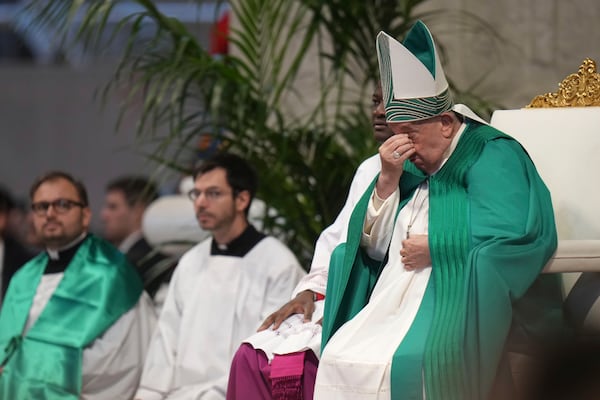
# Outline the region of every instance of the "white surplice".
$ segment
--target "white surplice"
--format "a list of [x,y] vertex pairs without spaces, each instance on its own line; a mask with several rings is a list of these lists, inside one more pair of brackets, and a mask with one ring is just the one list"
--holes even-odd
[[428,196],[428,188],[425,182],[417,196],[409,201],[399,214],[395,226],[394,222],[399,196],[398,191],[388,198],[377,212],[370,203],[367,219],[378,217],[371,229],[370,235],[363,235],[363,243],[368,246],[370,255],[380,259],[385,253],[389,244],[389,260],[377,282],[368,304],[351,320],[342,326],[329,341],[321,358],[315,388],[315,399],[346,399],[350,400],[383,399],[390,399],[390,377],[392,357],[411,325],[420,305],[431,271],[430,267],[412,271],[406,271],[400,257],[401,240],[390,241],[391,232],[396,239],[404,236],[412,215],[412,223],[411,234],[426,234],[428,222],[428,199],[421,196]]
[[206,240],[185,253],[175,270],[151,345],[149,349],[141,384],[136,397],[144,400],[163,399],[193,400],[224,399],[231,360],[242,340],[251,334],[267,316],[288,300],[293,289],[304,273],[293,254],[275,238],[265,237],[242,257],[210,254],[211,239]]
[[381,168],[380,154],[376,154],[362,162],[357,169],[353,178],[345,204],[333,223],[324,230],[319,236],[315,245],[315,249],[309,272],[299,283],[293,293],[292,297],[305,290],[311,290],[317,293],[325,294],[327,282],[330,258],[333,251],[338,245],[346,241],[349,220],[355,206],[358,202]]
[[[140,379],[145,355],[156,320],[152,302],[144,291],[135,306],[123,315],[99,337],[83,350],[82,373],[82,390],[80,398],[84,400],[130,400],[135,392]],[[64,273],[43,274],[38,286],[30,309],[25,327],[24,334],[31,328],[42,312],[63,277]]]

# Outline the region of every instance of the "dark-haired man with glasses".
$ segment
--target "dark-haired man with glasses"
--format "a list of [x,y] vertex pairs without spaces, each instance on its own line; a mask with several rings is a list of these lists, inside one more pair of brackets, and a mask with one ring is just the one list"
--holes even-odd
[[0,315],[0,349],[4,349],[4,358],[1,363],[0,384],[0,399],[130,399],[140,378],[144,354],[154,323],[153,310],[148,297],[142,296],[142,284],[135,270],[118,250],[107,242],[88,233],[91,216],[86,190],[83,184],[64,172],[51,172],[38,179],[32,186],[30,193],[34,227],[39,238],[46,250],[23,266],[12,278]]
[[291,251],[278,240],[256,230],[248,221],[248,212],[257,187],[257,178],[252,167],[244,160],[236,155],[223,153],[215,156],[203,164],[194,174],[194,188],[189,193],[199,225],[213,236],[198,244],[183,255],[173,275],[165,302],[148,353],[137,398],[145,400],[162,399],[176,400],[224,399],[231,360],[241,341],[255,331],[260,322],[283,302],[289,300],[293,289],[304,273]]

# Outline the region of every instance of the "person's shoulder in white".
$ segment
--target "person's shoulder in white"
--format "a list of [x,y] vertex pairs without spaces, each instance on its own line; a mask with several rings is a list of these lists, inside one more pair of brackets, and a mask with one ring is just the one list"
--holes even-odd
[[[258,258],[261,264],[276,269],[288,269],[296,272],[301,275],[305,274],[293,252],[280,240],[272,236],[266,236],[260,241],[246,254],[245,258]],[[265,257],[265,251],[268,251],[268,257]]]
[[82,388],[81,399],[86,400],[122,399],[127,400],[131,399],[135,391],[141,376],[147,348],[157,320],[151,299],[144,291],[135,306],[119,318],[107,331],[84,350],[83,355]]
[[319,236],[315,245],[315,250],[309,272],[300,282],[293,292],[292,297],[294,297],[301,292],[306,290],[310,290],[318,293],[325,294],[330,256],[336,246],[345,241],[347,230],[347,224],[353,209],[363,193],[381,169],[381,163],[379,155],[375,154],[362,162],[356,170],[350,186],[348,195],[345,204],[333,223],[326,228]]
[[[248,274],[249,281],[253,281],[257,291],[262,285],[265,291],[261,313],[261,318],[265,318],[270,313],[276,310],[279,306],[290,298],[293,290],[306,273],[299,263],[293,252],[283,243],[278,239],[272,236],[266,236],[253,247],[244,257],[246,262],[249,267]],[[258,283],[261,279],[263,283]]]
[[371,179],[373,179],[375,175],[380,171],[381,167],[381,160],[379,154],[374,154],[368,158],[363,161],[356,170],[355,177],[358,175],[367,174],[372,175]]
[[185,270],[189,268],[194,268],[195,264],[197,268],[197,258],[201,256],[209,255],[212,238],[208,238],[195,245],[188,250],[181,256],[175,269],[174,274],[181,274]]

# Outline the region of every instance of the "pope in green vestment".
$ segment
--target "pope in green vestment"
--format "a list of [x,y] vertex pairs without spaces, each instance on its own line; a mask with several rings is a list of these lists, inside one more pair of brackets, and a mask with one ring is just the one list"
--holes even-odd
[[[350,222],[347,241],[336,249],[331,258],[323,325],[323,353],[317,379],[315,398],[383,399],[484,400],[490,398],[512,317],[513,303],[524,295],[556,249],[557,237],[550,194],[524,149],[514,139],[487,125],[466,117],[450,117],[453,106],[429,32],[422,23],[418,23],[403,41],[405,47],[382,35],[378,36],[378,47],[388,122],[435,121],[430,118],[444,114],[448,120],[460,125],[446,159],[440,159],[439,170],[423,172],[410,160],[405,160],[399,183],[396,219],[422,190],[428,193],[427,239],[431,262],[430,273],[416,299],[409,290],[395,305],[385,304],[386,299],[370,297],[383,285],[393,286],[388,276],[404,277],[401,271],[392,276],[389,268],[403,268],[399,254],[393,253],[408,232],[395,223],[388,252],[383,260],[372,259],[360,241],[364,240],[367,210],[375,196],[376,179],[355,208]],[[341,349],[339,343],[351,344],[354,349],[383,349],[377,331],[365,336],[370,316],[378,313],[372,304],[379,304],[392,310],[375,318],[384,330],[395,319],[405,319],[408,327],[394,353],[389,355],[391,392],[378,393],[376,388],[384,380],[374,367],[365,366],[366,373],[361,372],[361,364]],[[403,74],[402,79],[412,80],[410,68],[399,68],[416,61],[395,65],[394,57],[413,57],[407,51],[417,54],[432,79],[431,95],[414,98],[401,93],[413,83],[400,84],[394,73]],[[411,137],[389,154],[381,151],[382,164],[398,159],[415,138]],[[412,204],[413,209],[403,217],[411,226],[420,208]],[[405,303],[415,304],[415,315],[402,311]],[[352,340],[364,340],[363,345]]]

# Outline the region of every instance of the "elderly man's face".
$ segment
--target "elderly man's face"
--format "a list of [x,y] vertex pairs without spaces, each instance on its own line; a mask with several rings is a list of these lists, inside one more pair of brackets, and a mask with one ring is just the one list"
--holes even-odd
[[449,127],[442,122],[442,116],[437,116],[423,121],[395,123],[389,123],[391,130],[396,134],[406,134],[414,143],[415,154],[410,159],[419,169],[429,174],[435,173],[443,160],[445,152],[448,148],[451,142],[453,135],[449,135]]

